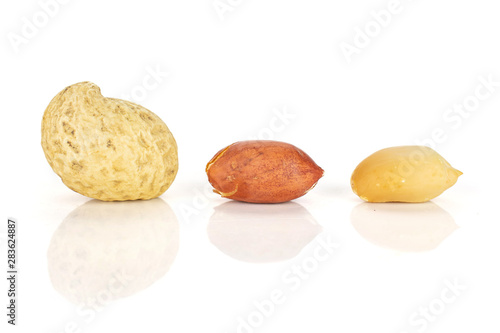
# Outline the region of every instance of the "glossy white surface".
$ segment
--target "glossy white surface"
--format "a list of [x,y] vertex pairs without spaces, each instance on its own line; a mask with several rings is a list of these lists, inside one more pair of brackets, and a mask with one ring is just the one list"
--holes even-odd
[[[460,195],[459,187],[433,202],[421,204],[362,204],[347,189],[336,195],[321,186],[307,196],[290,203],[270,206],[228,202],[214,195],[196,218],[182,220],[183,197],[173,198],[172,193],[154,201],[131,203],[103,203],[83,198],[58,185],[59,190],[48,193],[64,203],[56,204],[47,198],[31,205],[46,212],[18,212],[20,247],[20,327],[24,330],[38,329],[43,332],[60,332],[74,324],[88,332],[172,329],[218,331],[234,331],[250,322],[261,331],[284,330],[296,331],[309,329],[324,332],[335,329],[411,332],[428,325],[428,331],[460,330],[464,327],[492,327],[499,274],[494,263],[499,246],[496,240],[498,225],[494,218],[493,204]],[[428,319],[417,311],[430,307]],[[459,286],[452,290],[450,284]]]
[[[7,326],[4,311],[0,312],[0,332],[244,332],[381,332],[499,332],[500,297],[498,188],[498,152],[500,113],[500,56],[498,6],[494,1],[401,1],[404,9],[348,64],[340,48],[341,41],[352,42],[356,29],[371,21],[370,11],[385,9],[389,2],[357,1],[243,1],[221,22],[210,1],[87,1],[68,1],[42,29],[15,53],[8,39],[3,37],[0,70],[1,111],[0,116],[1,172],[0,276],[4,276],[6,254],[4,234],[7,216],[18,219],[19,268],[18,327]],[[51,98],[67,85],[88,79],[98,84],[105,96],[134,99],[157,114],[166,122],[179,144],[180,174],[168,191],[158,199],[146,202],[102,203],[84,197],[66,188],[46,163],[40,144],[41,117]],[[204,173],[205,164],[221,148],[233,142],[258,137],[287,141],[305,150],[326,172],[312,192],[290,203],[266,206],[231,202],[212,194]],[[354,195],[349,186],[350,174],[361,160],[380,148],[427,142],[463,174],[456,185],[431,202],[422,204],[366,204]],[[22,30],[23,17],[31,18],[41,9],[37,1],[3,2],[0,6],[1,36]],[[0,279],[0,304],[6,303],[7,280]],[[462,104],[473,102],[478,91],[482,97],[470,112]]]

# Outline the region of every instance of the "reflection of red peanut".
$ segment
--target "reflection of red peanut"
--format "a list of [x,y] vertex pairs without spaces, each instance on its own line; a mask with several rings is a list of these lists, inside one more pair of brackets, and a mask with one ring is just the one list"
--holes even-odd
[[293,145],[282,142],[263,140],[237,142],[219,151],[207,164],[206,171],[209,181],[214,188],[214,192],[218,193],[223,197],[241,201],[257,203],[275,203],[284,202],[295,199],[307,193],[323,175],[324,171],[305,153]]

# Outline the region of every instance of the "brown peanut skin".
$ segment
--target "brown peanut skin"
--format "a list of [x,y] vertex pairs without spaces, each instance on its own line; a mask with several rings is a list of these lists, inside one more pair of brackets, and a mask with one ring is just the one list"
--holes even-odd
[[304,152],[298,148],[288,143],[268,140],[252,140],[237,142],[219,151],[207,165],[206,170],[209,182],[214,186],[214,191],[224,197],[240,201],[255,203],[277,203],[289,201],[302,196],[312,189],[317,182],[323,175],[324,171]]

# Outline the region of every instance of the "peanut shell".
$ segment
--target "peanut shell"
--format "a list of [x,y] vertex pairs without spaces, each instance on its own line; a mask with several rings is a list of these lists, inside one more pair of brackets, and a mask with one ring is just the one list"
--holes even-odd
[[105,201],[116,201],[149,199],[157,197],[167,190],[175,178],[178,168],[177,147],[174,137],[165,124],[158,116],[140,105],[124,100],[103,97],[98,86],[90,82],[83,82],[67,87],[53,98],[45,111],[42,122],[42,146],[47,160],[54,171],[69,188],[85,196]]

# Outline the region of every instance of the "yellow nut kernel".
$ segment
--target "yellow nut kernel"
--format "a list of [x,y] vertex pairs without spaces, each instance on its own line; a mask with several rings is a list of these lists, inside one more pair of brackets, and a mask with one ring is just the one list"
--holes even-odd
[[354,192],[362,199],[369,202],[423,202],[428,201],[438,196],[447,189],[454,185],[462,172],[453,168],[444,158],[431,148],[424,146],[400,146],[383,149],[374,153],[362,161],[353,172],[351,179],[351,186]]

